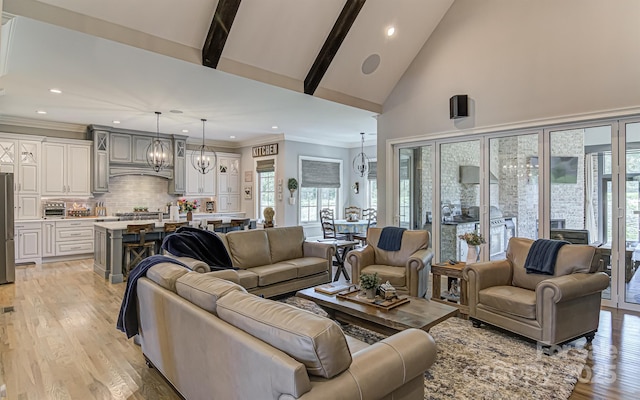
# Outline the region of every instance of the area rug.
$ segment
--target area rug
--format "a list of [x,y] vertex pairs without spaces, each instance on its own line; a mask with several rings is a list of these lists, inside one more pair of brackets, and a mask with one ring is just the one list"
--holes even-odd
[[[436,343],[438,348],[436,361],[425,374],[425,400],[456,399],[567,399],[571,394],[576,383],[580,377],[588,355],[588,350],[584,348],[566,346],[553,356],[546,356],[537,348],[536,344],[489,327],[473,328],[471,322],[458,318],[451,318],[432,328],[430,332]],[[354,325],[346,325],[342,327],[346,334],[371,344],[383,339],[385,336]],[[288,297],[281,301],[326,317],[325,312],[313,302],[295,297]]]

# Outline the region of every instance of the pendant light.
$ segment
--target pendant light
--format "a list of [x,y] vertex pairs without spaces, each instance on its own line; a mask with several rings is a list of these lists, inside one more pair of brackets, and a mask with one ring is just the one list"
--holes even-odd
[[364,149],[364,137],[365,133],[361,131],[361,152],[353,158],[353,169],[355,173],[360,175],[360,177],[364,177],[368,174],[370,161],[369,157],[365,154]]
[[202,145],[198,147],[198,149],[192,152],[191,157],[191,163],[194,169],[195,169],[200,173],[204,175],[208,173],[215,168],[217,161],[217,156],[215,151],[211,148],[205,145],[205,125],[206,119],[201,119],[203,127],[202,130]]
[[157,173],[164,169],[168,166],[168,153],[169,153],[167,145],[162,141],[160,140],[159,131],[159,118],[162,113],[156,111],[157,127],[157,136],[150,144],[147,148],[147,162],[150,167]]

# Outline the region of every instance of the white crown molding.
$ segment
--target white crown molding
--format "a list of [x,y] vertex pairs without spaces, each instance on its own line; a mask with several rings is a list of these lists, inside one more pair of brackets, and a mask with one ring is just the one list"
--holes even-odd
[[[342,143],[331,144],[322,139],[314,139],[292,135],[286,135],[285,140],[318,145],[335,147],[351,149],[354,148],[361,148],[361,141]],[[373,146],[377,144],[376,140],[368,141],[365,138],[365,147],[369,146]]]
[[53,130],[62,131],[83,133],[87,131],[87,125],[39,120],[13,116],[0,115],[0,124],[3,124],[15,126]]
[[281,133],[279,134],[271,134],[259,137],[251,140],[241,141],[236,143],[238,148],[254,146],[266,144],[278,141],[282,141],[285,140],[285,135]]
[[3,25],[11,20],[16,17],[16,15],[6,12],[2,12],[2,17],[1,24]]

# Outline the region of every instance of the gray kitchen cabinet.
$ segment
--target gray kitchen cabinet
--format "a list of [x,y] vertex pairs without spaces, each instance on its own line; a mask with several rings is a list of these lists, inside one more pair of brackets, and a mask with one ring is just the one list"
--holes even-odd
[[171,194],[183,195],[186,191],[186,168],[187,162],[186,158],[187,154],[186,145],[186,136],[174,136],[173,157],[173,165],[174,171],[172,179],[170,179],[168,191]]
[[[132,150],[132,162],[135,164],[148,165],[147,156],[148,151],[151,144],[155,139],[154,137],[142,136],[135,136],[135,134],[132,138],[133,147]],[[164,145],[167,152],[166,155],[167,165],[171,167],[173,158],[171,141],[167,139],[160,139]]]
[[132,163],[132,136],[128,134],[111,133],[110,138],[110,154],[109,158],[110,162],[117,163]]
[[93,182],[92,193],[104,193],[109,192],[109,131],[93,130],[94,149],[93,152],[94,154],[93,171]]

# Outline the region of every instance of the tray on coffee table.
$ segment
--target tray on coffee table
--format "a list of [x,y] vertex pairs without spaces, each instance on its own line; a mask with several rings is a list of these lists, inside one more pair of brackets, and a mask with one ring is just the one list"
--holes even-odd
[[359,292],[361,291],[352,291],[348,292],[347,291],[343,292],[340,292],[336,294],[337,297],[343,299],[355,302],[366,305],[368,305],[387,310],[391,309],[398,306],[409,302],[410,300],[408,297],[404,296],[391,299],[383,299],[378,296],[374,299],[368,299]]

